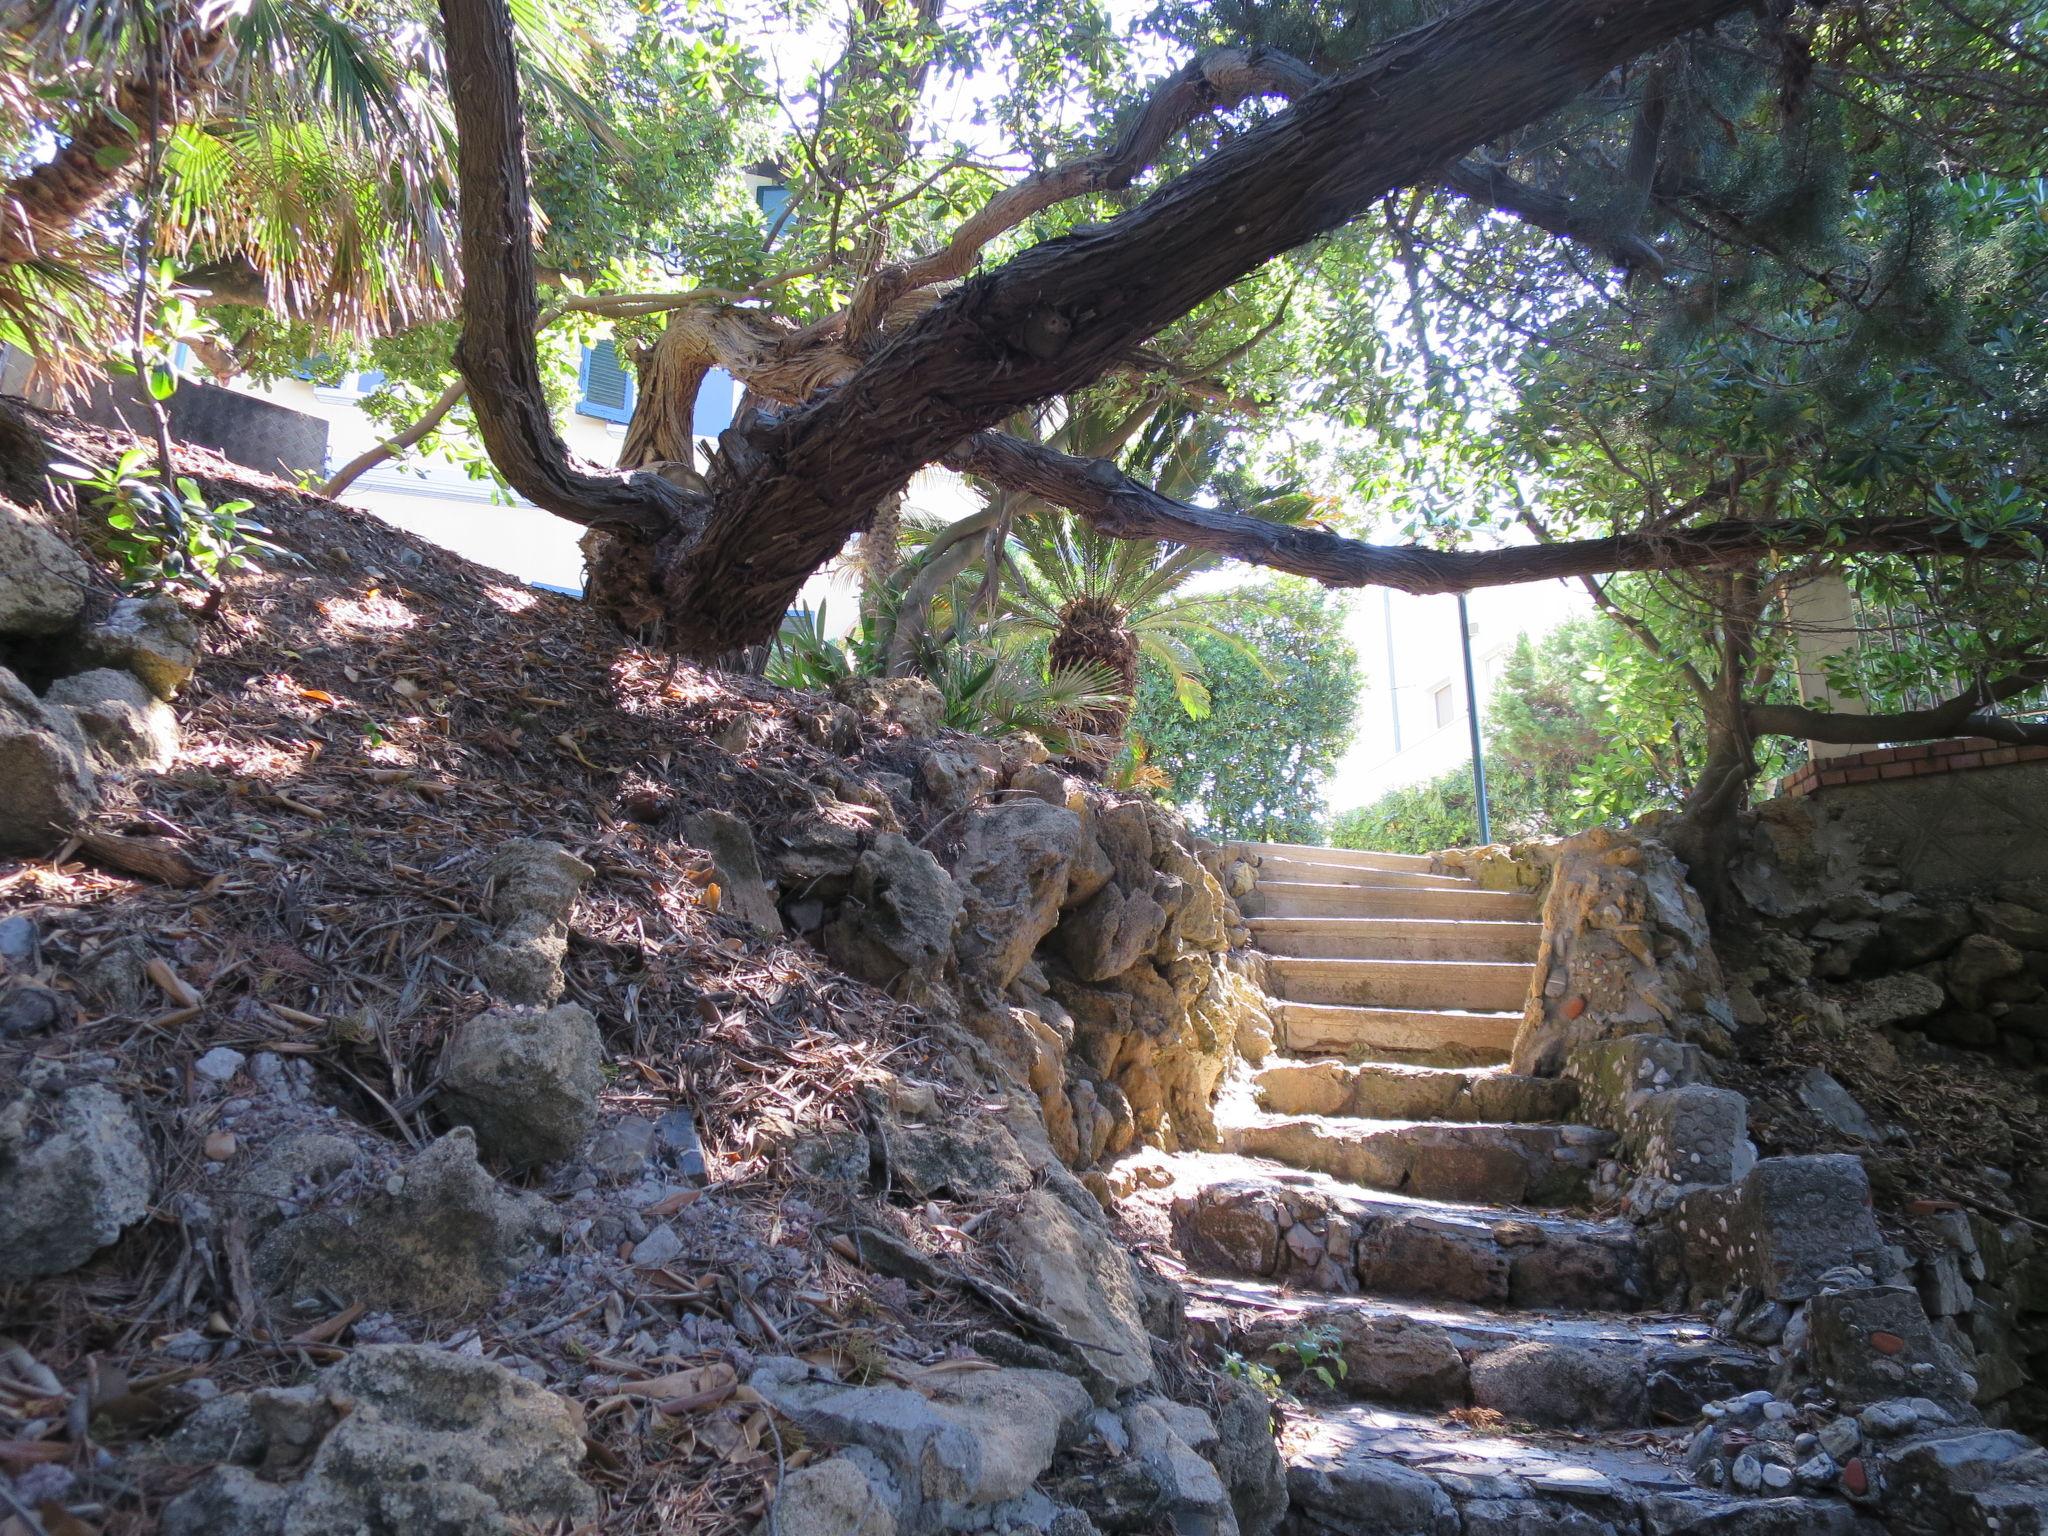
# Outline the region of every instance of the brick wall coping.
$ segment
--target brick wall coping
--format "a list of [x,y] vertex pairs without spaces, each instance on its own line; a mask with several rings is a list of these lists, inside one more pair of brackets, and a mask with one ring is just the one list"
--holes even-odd
[[1870,750],[1806,764],[1777,781],[1774,796],[1800,796],[1835,786],[1963,772],[2033,762],[2048,762],[2048,745],[2014,746],[1978,736]]

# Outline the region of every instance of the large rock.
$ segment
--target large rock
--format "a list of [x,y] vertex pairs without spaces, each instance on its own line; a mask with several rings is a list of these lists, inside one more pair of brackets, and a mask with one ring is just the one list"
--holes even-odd
[[167,1452],[174,1461],[222,1463],[164,1510],[163,1536],[498,1536],[589,1521],[601,1511],[600,1497],[577,1475],[584,1456],[584,1424],[578,1407],[500,1366],[424,1346],[363,1346],[307,1384],[215,1398],[173,1436]]
[[578,893],[593,874],[591,867],[554,842],[522,839],[504,843],[485,865],[485,912],[496,931],[478,959],[477,970],[489,991],[507,1003],[525,1006],[551,1004],[564,990],[561,966],[566,950],[568,917]]
[[1946,993],[1940,982],[1919,972],[1903,971],[1850,984],[1841,991],[1839,1002],[1845,1021],[1853,1025],[1870,1028],[1912,1024],[1939,1012],[1946,1003]]
[[1878,925],[1886,946],[1886,964],[1901,970],[1945,957],[1974,928],[1970,913],[1960,903],[1914,904],[1880,915]]
[[1286,1512],[1288,1500],[1285,1465],[1277,1448],[1271,1404],[1257,1387],[1242,1378],[1220,1377],[1215,1418],[1219,1441],[1214,1461],[1229,1493],[1241,1536],[1270,1536]]
[[66,712],[49,710],[14,674],[0,667],[0,786],[0,853],[48,854],[68,834],[80,827],[95,805],[96,780],[82,733]]
[[1006,1254],[1015,1269],[1020,1294],[1042,1310],[1082,1348],[1091,1367],[1119,1388],[1148,1384],[1153,1377],[1150,1343],[1142,1318],[1132,1259],[1098,1223],[1082,1218],[1048,1190],[1032,1190],[992,1231],[991,1240]]
[[472,1128],[483,1151],[516,1167],[535,1167],[573,1153],[596,1121],[598,1096],[603,1084],[601,1040],[594,1017],[577,1004],[562,1004],[546,1010],[499,1009],[471,1018],[456,1031],[443,1058],[441,1103],[452,1120]]
[[1052,939],[1079,979],[1098,982],[1120,974],[1155,949],[1168,923],[1168,913],[1147,891],[1128,892],[1113,882],[1068,914],[1060,923]]
[[59,535],[9,502],[0,499],[0,636],[35,636],[53,634],[72,626],[81,613],[92,576],[86,564]]
[[478,1163],[472,1132],[459,1127],[402,1163],[383,1146],[329,1132],[305,1132],[282,1139],[252,1165],[238,1190],[240,1212],[255,1237],[254,1265],[259,1282],[286,1296],[321,1293],[403,1313],[460,1313],[483,1305],[535,1260],[560,1233],[559,1219],[544,1199],[501,1187]]
[[1061,907],[1092,897],[1109,880],[1111,862],[1073,811],[1029,798],[980,807],[969,817],[965,846],[953,872],[965,896],[962,928],[956,946],[963,972],[999,992],[1017,980],[1036,948],[1057,923]]
[[1522,1341],[1481,1355],[1471,1364],[1471,1399],[1476,1406],[1496,1410],[1511,1420],[1549,1426],[1635,1426],[1645,1421],[1646,1356],[1640,1343],[1562,1338]]
[[936,858],[898,833],[883,833],[860,855],[842,910],[820,935],[823,946],[836,962],[856,976],[922,1002],[952,956],[954,932],[962,909],[962,894]]
[[852,677],[833,684],[833,697],[854,710],[866,724],[896,731],[913,740],[931,737],[944,728],[945,698],[934,685],[922,678],[888,678]]
[[991,1509],[1025,1496],[1051,1464],[1056,1450],[1093,1407],[1087,1392],[1070,1377],[1044,1370],[1006,1369],[955,1372],[934,1378],[920,1392],[893,1385],[859,1386],[843,1382],[801,1361],[780,1357],[761,1360],[747,1384],[774,1411],[798,1425],[808,1443],[858,1447],[884,1464],[900,1493],[902,1526],[915,1532],[982,1528]]
[[44,695],[46,708],[63,708],[73,716],[90,745],[94,759],[102,768],[159,771],[168,768],[175,759],[180,739],[176,712],[130,672],[101,668],[57,680]]
[[783,922],[764,880],[751,829],[745,821],[729,812],[706,808],[686,817],[682,826],[691,842],[711,853],[723,895],[721,910],[731,911],[758,932],[774,936],[783,933]]
[[109,1089],[88,1082],[68,1086],[54,1073],[42,1073],[0,1101],[0,1281],[59,1274],[79,1266],[149,1212],[153,1184],[152,1160],[142,1128],[124,1101]]
[[85,637],[87,652],[104,666],[128,671],[140,679],[159,698],[169,700],[193,676],[201,650],[198,623],[174,597],[164,594],[120,599],[103,619],[89,628]]
[[1972,1011],[1981,1011],[1989,1002],[2013,1000],[2001,997],[2001,984],[2025,975],[2027,970],[2025,957],[2011,944],[1987,934],[1973,934],[1961,942],[1945,963],[1944,972],[1950,993],[1961,1006]]
[[1990,936],[2017,949],[2036,952],[2048,951],[2048,911],[2011,901],[2002,900],[1975,903],[1973,913]]
[[1897,1285],[1821,1291],[1808,1305],[1809,1353],[1814,1379],[1845,1408],[1851,1411],[1894,1398],[1924,1398],[1953,1407],[1970,1403],[1976,1386],[1953,1351],[1939,1340],[1916,1292]]
[[774,1493],[773,1522],[762,1524],[763,1536],[892,1536],[900,1530],[895,1512],[899,1497],[891,1480],[862,1464],[863,1457],[839,1454],[794,1470],[782,1478]]
[[1310,1329],[1328,1329],[1332,1337],[1331,1351],[1340,1357],[1345,1367],[1335,1386],[1344,1394],[1370,1401],[1425,1406],[1461,1406],[1468,1400],[1468,1366],[1449,1332],[1438,1324],[1397,1316],[1373,1316],[1349,1307],[1317,1311],[1299,1318],[1285,1315],[1249,1326],[1240,1336],[1243,1344],[1265,1362],[1287,1366],[1286,1347]]
[[1702,906],[1676,856],[1663,843],[1601,826],[1559,843],[1551,888],[1546,899],[1534,984],[1512,1054],[1513,1070],[1524,1075],[1555,1076],[1575,1047],[1610,1038],[1653,1032],[1717,1049],[1726,1046],[1735,1020]]

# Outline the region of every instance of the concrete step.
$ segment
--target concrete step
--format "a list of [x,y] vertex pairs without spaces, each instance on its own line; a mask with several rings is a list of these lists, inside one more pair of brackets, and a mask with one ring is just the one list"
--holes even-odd
[[[1695,1318],[1641,1315],[1491,1311],[1463,1305],[1373,1297],[1309,1298],[1265,1282],[1190,1279],[1187,1316],[1198,1337],[1278,1370],[1284,1382],[1307,1398],[1343,1398],[1413,1407],[1490,1408],[1514,1422],[1572,1428],[1610,1428],[1691,1423],[1707,1403],[1767,1387],[1772,1362],[1759,1351],[1728,1341]],[[1321,1363],[1335,1382],[1327,1387],[1308,1367]]]
[[1275,996],[1290,1001],[1354,1006],[1433,1010],[1460,1009],[1493,1012],[1519,1010],[1524,1006],[1535,968],[1529,963],[1476,961],[1275,957],[1268,962],[1269,989]]
[[1330,958],[1388,958],[1497,961],[1534,963],[1542,935],[1541,923],[1530,921],[1467,920],[1402,917],[1298,916],[1253,918],[1249,921],[1255,944],[1268,954],[1293,957]]
[[1495,1123],[1562,1121],[1576,1105],[1579,1087],[1571,1080],[1517,1075],[1497,1067],[1440,1068],[1388,1063],[1354,1063],[1325,1059],[1312,1061],[1276,1061],[1254,1074],[1254,1091],[1260,1107],[1270,1114]]
[[1229,845],[1228,852],[1234,855],[1365,869],[1396,870],[1427,873],[1432,871],[1433,861],[1429,855],[1420,855],[1273,843],[1243,842]]
[[1233,1154],[1184,1154],[1164,1160],[1173,1182],[1135,1197],[1167,1204],[1177,1250],[1202,1275],[1273,1281],[1298,1290],[1411,1298],[1494,1308],[1635,1312],[1649,1304],[1650,1265],[1636,1229],[1625,1221],[1602,1221],[1374,1192],[1264,1160]]
[[[1291,1418],[1281,1440],[1290,1496],[1290,1529],[1313,1530],[1320,1536],[1385,1536],[1391,1532],[1583,1533],[1642,1532],[1674,1536],[1868,1536],[1884,1527],[1842,1498],[1791,1496],[1749,1496],[1694,1488],[1686,1478],[1684,1431],[1571,1434],[1515,1426],[1495,1427],[1427,1413],[1366,1406],[1348,1406]],[[1403,1511],[1390,1522],[1387,1509]]]
[[1308,882],[1348,886],[1364,886],[1400,889],[1429,889],[1476,890],[1477,886],[1464,876],[1431,873],[1426,870],[1385,868],[1327,863],[1266,856],[1258,867],[1258,884]]
[[1533,921],[1541,914],[1534,897],[1517,893],[1485,891],[1470,885],[1455,887],[1410,887],[1362,886],[1305,881],[1277,881],[1260,884],[1238,901],[1245,916],[1414,917],[1447,920],[1492,920]]
[[1426,1010],[1329,1005],[1282,1001],[1275,1008],[1281,1049],[1299,1055],[1394,1057],[1408,1063],[1446,1065],[1487,1064],[1506,1060],[1523,1017],[1519,1011]]
[[1360,1187],[1458,1203],[1562,1207],[1586,1204],[1596,1167],[1618,1137],[1595,1127],[1549,1124],[1352,1119],[1262,1115],[1218,1126],[1227,1149],[1323,1174]]

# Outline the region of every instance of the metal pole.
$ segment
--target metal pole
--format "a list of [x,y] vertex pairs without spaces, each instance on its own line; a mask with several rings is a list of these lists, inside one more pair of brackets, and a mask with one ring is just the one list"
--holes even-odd
[[1465,594],[1457,593],[1459,636],[1468,705],[1468,722],[1480,844],[1491,844],[1490,815],[1481,740],[1480,717],[1470,639],[1470,628]]

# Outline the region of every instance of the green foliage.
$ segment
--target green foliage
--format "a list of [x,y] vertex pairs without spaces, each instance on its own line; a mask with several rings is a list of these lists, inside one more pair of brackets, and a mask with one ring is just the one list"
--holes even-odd
[[[1047,672],[1029,653],[990,642],[968,642],[924,651],[922,676],[937,689],[944,704],[942,724],[962,732],[997,737],[1029,731],[1057,750],[1069,751],[1089,743],[1079,722],[1115,700],[1116,677],[1103,667],[1073,667]],[[824,690],[855,676],[883,676],[879,649],[866,629],[843,641],[827,634],[823,603],[817,611],[797,610],[787,616],[773,644],[765,672],[768,681],[790,688]]]
[[1281,1376],[1273,1367],[1249,1359],[1240,1353],[1226,1350],[1222,1353],[1221,1368],[1224,1374],[1249,1382],[1270,1399],[1277,1399],[1284,1390]]
[[1335,1390],[1338,1382],[1348,1376],[1348,1363],[1342,1353],[1343,1336],[1334,1325],[1322,1324],[1301,1330],[1270,1346],[1269,1353],[1288,1359],[1298,1373],[1311,1376],[1326,1390]]
[[1144,675],[1132,721],[1133,750],[1167,779],[1169,796],[1211,834],[1225,838],[1314,842],[1323,814],[1324,783],[1351,737],[1361,679],[1355,652],[1342,631],[1346,602],[1303,581],[1281,580],[1222,593],[1211,609],[1214,631],[1191,641],[1192,654],[1208,684],[1209,710],[1199,717],[1189,715],[1167,673]]
[[256,568],[259,555],[289,557],[289,553],[267,539],[267,527],[244,516],[255,504],[242,499],[210,504],[192,478],[179,476],[171,486],[164,485],[145,448],[130,448],[113,465],[94,467],[54,463],[51,472],[74,483],[80,496],[103,517],[108,531],[103,544],[117,561],[123,588],[211,592],[232,572]]

